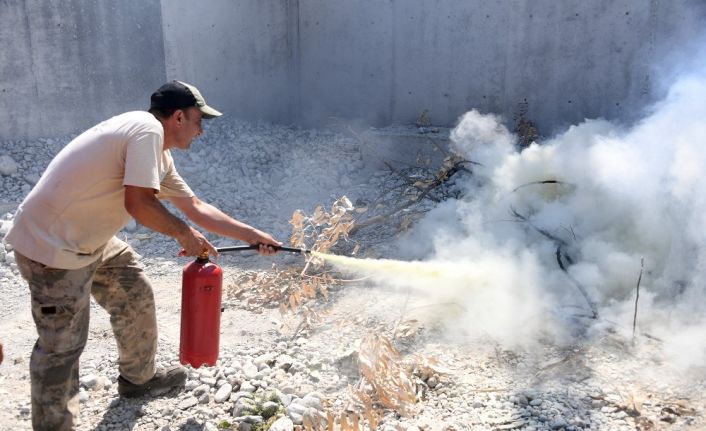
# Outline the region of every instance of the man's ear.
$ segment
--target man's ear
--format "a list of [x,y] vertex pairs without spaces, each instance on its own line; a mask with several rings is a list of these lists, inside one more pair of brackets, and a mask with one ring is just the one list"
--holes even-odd
[[184,121],[185,117],[185,114],[183,110],[179,109],[178,108],[175,112],[175,117],[177,124],[181,125]]

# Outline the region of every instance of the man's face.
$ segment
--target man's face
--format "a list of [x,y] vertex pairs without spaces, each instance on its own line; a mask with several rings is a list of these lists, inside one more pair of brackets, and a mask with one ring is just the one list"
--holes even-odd
[[193,139],[202,134],[203,131],[202,126],[202,113],[198,108],[194,107],[183,109],[182,113],[183,117],[181,118],[176,148],[183,149],[188,149],[192,143]]

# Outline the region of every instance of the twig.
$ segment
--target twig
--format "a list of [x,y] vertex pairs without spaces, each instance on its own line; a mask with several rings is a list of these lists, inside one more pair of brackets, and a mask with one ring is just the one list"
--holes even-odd
[[431,138],[427,138],[438,150],[442,152],[444,156],[448,156],[449,155],[448,151],[439,144],[436,140]]
[[561,260],[562,255],[571,265],[573,263],[569,256],[563,253],[560,244],[557,248],[556,254],[559,265],[562,270],[565,274],[572,282],[580,292],[583,296],[588,304],[592,314],[592,318],[595,319],[598,317],[598,312],[596,303],[592,300],[588,293],[581,283],[572,276],[564,266]]
[[638,306],[641,278],[643,273],[644,265],[644,258],[645,257],[641,258],[641,267],[637,283],[636,292],[635,306],[634,311],[633,328],[633,332],[632,334],[634,343],[636,327],[636,322]]
[[520,220],[527,223],[531,227],[541,234],[555,242],[561,246],[568,246],[568,243],[564,240],[536,226],[530,221],[528,217],[524,216],[514,209],[512,206],[510,209],[513,215]]
[[556,259],[560,268],[578,289],[585,299],[589,306],[594,319],[598,317],[597,305],[590,297],[585,289],[575,278],[571,276],[564,264],[562,258],[566,260],[569,264],[573,264],[572,259],[562,251],[562,247],[568,247],[568,243],[564,240],[536,226],[530,221],[528,217],[524,216],[511,207],[511,211],[514,216],[520,220],[527,223],[531,227],[541,234],[558,244],[556,251]]
[[572,185],[569,183],[565,183],[561,181],[557,180],[545,180],[541,181],[536,181],[521,185],[512,190],[515,192],[522,188],[527,187],[533,185],[556,184],[563,184]]
[[[417,189],[421,192],[427,191],[422,187],[415,184],[417,183],[409,177],[403,173],[394,168],[391,164],[386,161],[382,161],[387,167],[390,171],[394,173],[404,180],[407,184],[409,186],[413,187]],[[432,194],[430,192],[426,197],[436,203],[442,202],[441,200]]]
[[372,217],[362,222],[354,224],[354,227],[350,230],[349,235],[353,235],[359,230],[366,227],[373,225],[382,221],[415,204],[425,198],[427,194],[431,191],[431,187],[425,191],[419,194],[416,198],[411,200],[404,204],[402,204],[393,209],[392,210],[380,215]]
[[361,229],[381,222],[390,217],[428,197],[432,190],[441,185],[457,172],[462,171],[469,171],[465,167],[461,166],[465,163],[476,163],[467,160],[463,160],[457,162],[451,167],[443,178],[436,178],[425,188],[417,188],[421,191],[416,197],[398,206],[387,212],[370,218],[361,222],[356,221],[354,227],[349,231],[349,235],[352,235]]

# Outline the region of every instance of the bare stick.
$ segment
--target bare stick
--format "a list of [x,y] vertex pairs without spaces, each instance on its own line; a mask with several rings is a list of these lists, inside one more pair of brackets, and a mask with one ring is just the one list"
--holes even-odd
[[[515,192],[522,188],[534,185],[555,184],[564,185],[562,184],[567,184],[562,181],[556,180],[545,180],[541,181],[536,181],[521,185],[512,190]],[[572,185],[569,182],[568,185]]]
[[636,321],[638,306],[641,278],[643,273],[644,265],[644,258],[641,258],[641,267],[637,283],[637,285],[636,292],[637,290],[636,296],[634,312],[633,327],[633,340],[634,342],[636,327]]

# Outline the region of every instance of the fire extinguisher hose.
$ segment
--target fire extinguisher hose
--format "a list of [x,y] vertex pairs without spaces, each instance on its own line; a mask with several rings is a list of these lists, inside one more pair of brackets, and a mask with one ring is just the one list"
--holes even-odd
[[[259,244],[254,245],[243,245],[239,246],[217,247],[216,249],[219,253],[228,252],[238,252],[243,251],[256,250],[259,248]],[[311,250],[291,247],[282,246],[278,247],[274,246],[273,247],[276,251],[289,252],[294,253],[307,254],[311,253]]]

